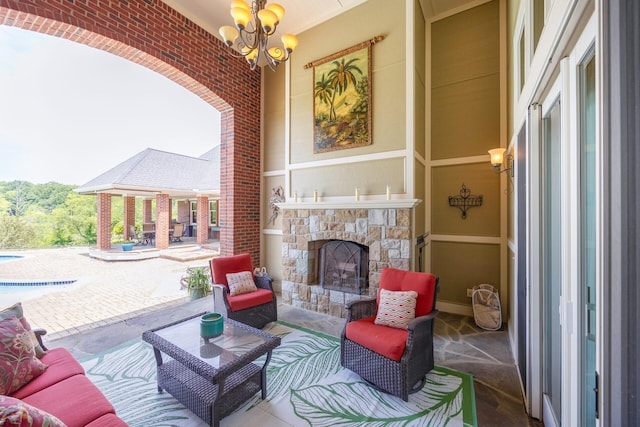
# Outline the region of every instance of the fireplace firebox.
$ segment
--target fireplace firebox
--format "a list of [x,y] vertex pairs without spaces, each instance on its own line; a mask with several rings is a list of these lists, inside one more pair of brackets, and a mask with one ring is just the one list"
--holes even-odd
[[369,251],[367,247],[354,242],[339,240],[331,240],[323,245],[320,250],[320,283],[323,288],[342,292],[362,295],[367,293],[369,276],[368,270],[369,266]]

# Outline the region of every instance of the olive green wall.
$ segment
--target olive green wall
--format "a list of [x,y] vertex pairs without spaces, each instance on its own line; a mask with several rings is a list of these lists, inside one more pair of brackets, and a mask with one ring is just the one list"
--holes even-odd
[[[370,0],[362,5],[352,9],[323,24],[317,26],[299,35],[299,46],[291,60],[291,160],[293,164],[339,158],[402,149],[406,147],[406,133],[405,128],[406,108],[405,69],[406,65],[405,50],[405,8],[398,6],[400,2],[390,2],[383,0]],[[305,69],[304,65],[353,46],[379,35],[384,35],[385,39],[372,46],[371,82],[372,88],[372,145],[368,146],[314,154],[313,149],[313,106],[314,100],[312,68]]]
[[440,292],[438,296],[438,301],[446,301],[461,304],[470,304],[471,300],[466,295],[466,289],[470,289],[479,284],[490,284],[495,287],[500,281],[500,268],[487,268],[487,266],[500,266],[500,246],[493,244],[482,244],[447,242],[432,242],[432,272],[440,278]]
[[[412,2],[379,0],[368,1],[298,35],[299,45],[288,63],[281,65],[275,73],[268,69],[263,70],[263,181],[262,190],[264,205],[261,213],[263,228],[263,261],[274,278],[279,278],[281,265],[281,223],[279,218],[274,225],[267,221],[271,213],[268,203],[272,188],[278,185],[288,188],[290,201],[296,191],[300,200],[305,197],[309,200],[316,189],[322,197],[353,197],[357,186],[363,197],[371,195],[382,198],[388,184],[393,194],[400,194],[404,197],[417,197],[408,193],[416,184],[406,165],[413,164],[414,140],[408,140],[407,123],[406,42],[407,38],[406,7]],[[368,146],[315,154],[313,150],[313,68],[304,69],[304,65],[353,46],[383,34],[384,39],[372,46],[371,74],[372,78],[372,144]],[[420,41],[414,52],[422,52],[422,58],[417,61],[415,74],[419,76],[415,91],[422,96],[413,102],[424,118],[424,25],[416,18],[415,23],[422,25],[415,39]],[[415,122],[416,138],[421,141],[419,151],[424,152],[424,122],[420,120]]]
[[[442,302],[471,306],[466,290],[484,282],[501,289],[501,203],[500,176],[493,173],[486,150],[500,146],[500,103],[501,81],[500,58],[500,1],[494,0],[433,22],[430,27],[431,49],[431,113],[430,156],[433,163],[430,169],[431,197],[430,204],[432,241],[430,247],[431,270],[440,277],[441,292],[438,298]],[[467,209],[467,219],[462,219],[460,209],[449,206],[449,196],[459,196],[463,183],[472,195],[483,196],[482,206]]]
[[264,105],[263,112],[263,121],[269,125],[263,126],[264,131],[263,158],[263,171],[269,171],[284,170],[285,164],[285,67],[280,67],[274,72],[268,69],[263,72],[264,85],[263,86],[263,101]]
[[[320,197],[331,196],[355,196],[355,188],[358,187],[361,195],[386,195],[386,185],[390,185],[392,193],[405,192],[404,182],[399,175],[391,176],[382,172],[388,170],[405,170],[405,158],[392,158],[383,160],[375,160],[358,163],[350,163],[347,168],[343,165],[335,165],[294,170],[291,172],[292,182],[292,190],[298,193],[298,197],[310,197],[316,189]],[[296,183],[303,183],[299,189]],[[385,174],[389,177],[383,180]]]
[[[487,236],[496,237],[500,236],[500,197],[499,176],[490,172],[488,163],[477,163],[479,164],[461,165],[432,168],[432,197],[431,201],[432,213],[432,234],[452,235]],[[459,196],[463,183],[473,196],[482,196],[482,206],[468,208],[466,219],[462,219],[460,209],[449,206],[449,196]]]

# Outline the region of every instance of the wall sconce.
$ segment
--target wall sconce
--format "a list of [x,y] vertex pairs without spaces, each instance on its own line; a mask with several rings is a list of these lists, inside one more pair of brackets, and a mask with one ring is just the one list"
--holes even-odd
[[510,176],[513,177],[514,176],[513,163],[513,156],[509,155],[506,156],[507,166],[503,170],[501,168],[504,162],[504,154],[507,149],[501,148],[496,148],[487,151],[490,155],[490,160],[494,170],[494,173],[498,174],[503,172],[510,171]]

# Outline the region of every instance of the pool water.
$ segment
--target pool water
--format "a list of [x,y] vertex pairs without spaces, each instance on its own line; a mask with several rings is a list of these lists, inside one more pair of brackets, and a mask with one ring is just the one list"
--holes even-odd
[[6,262],[18,259],[23,258],[23,256],[15,255],[0,255],[0,263],[5,262]]

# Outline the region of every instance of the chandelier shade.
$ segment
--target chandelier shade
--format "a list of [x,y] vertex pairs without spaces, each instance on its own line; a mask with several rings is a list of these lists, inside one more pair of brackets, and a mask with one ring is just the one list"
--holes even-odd
[[259,66],[267,65],[274,71],[279,63],[287,61],[298,44],[298,38],[292,34],[285,34],[280,37],[281,44],[274,42],[276,29],[285,13],[285,8],[276,3],[269,3],[265,0],[256,0],[251,2],[251,6],[243,0],[232,0],[230,6],[230,12],[234,25],[227,25],[220,27],[219,32],[227,46],[234,49],[233,55],[243,57],[248,61],[252,70]]

